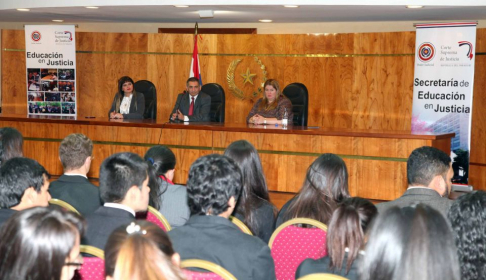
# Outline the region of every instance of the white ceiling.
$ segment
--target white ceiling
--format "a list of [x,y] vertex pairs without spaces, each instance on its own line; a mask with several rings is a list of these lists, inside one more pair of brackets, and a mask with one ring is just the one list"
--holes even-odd
[[[11,0],[1,0],[0,5],[0,22],[50,22],[54,19],[60,19],[67,23],[93,22],[182,23],[192,23],[196,21],[203,23],[233,23],[256,22],[260,19],[272,19],[274,23],[317,22],[414,21],[418,22],[431,21],[479,20],[486,19],[486,0],[442,1],[415,1],[391,0],[387,1],[379,0],[369,1],[341,0],[338,5],[331,5],[337,1],[321,0],[301,0],[297,1],[275,0],[268,0],[264,2],[256,0],[238,1],[199,1],[141,0],[137,1],[120,0],[116,1],[106,0],[102,1],[54,0],[49,1]],[[200,19],[197,10],[214,10],[214,19]],[[418,4],[424,2],[428,4],[422,9],[406,9],[404,4]],[[299,2],[300,8],[283,8],[282,4],[290,4]],[[175,8],[174,4],[189,4],[190,8]],[[30,8],[30,12],[20,12],[15,8]],[[99,9],[85,9],[87,5],[99,6]],[[194,3],[204,3],[205,5],[193,6]]]

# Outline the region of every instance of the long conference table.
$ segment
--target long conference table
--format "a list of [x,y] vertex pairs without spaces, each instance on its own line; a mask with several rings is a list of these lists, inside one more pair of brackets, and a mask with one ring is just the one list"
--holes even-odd
[[198,157],[213,153],[223,153],[226,147],[234,141],[244,139],[252,143],[259,152],[272,199],[279,206],[300,189],[308,167],[322,153],[333,153],[342,157],[347,165],[349,176],[349,188],[351,195],[376,200],[392,200],[400,196],[407,188],[406,161],[411,152],[416,148],[423,146],[432,146],[449,153],[453,133],[441,134],[415,134],[406,131],[331,129],[327,128],[265,125],[255,125],[223,123],[172,123],[150,120],[75,119],[63,117],[12,115],[0,114],[0,127],[15,127],[24,135],[24,155],[37,160],[54,176],[62,175],[63,169],[58,157],[58,147],[63,138],[72,133],[83,133],[94,141],[93,161],[88,177],[95,179],[99,177],[99,167],[104,159],[112,154],[120,152],[133,152],[143,156],[152,145],[166,145],[172,149],[177,159],[175,178],[175,183],[185,184],[190,166]]

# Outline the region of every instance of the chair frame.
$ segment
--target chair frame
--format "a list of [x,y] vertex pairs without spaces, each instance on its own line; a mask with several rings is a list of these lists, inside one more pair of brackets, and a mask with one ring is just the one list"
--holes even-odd
[[326,273],[313,273],[299,278],[296,280],[348,280],[348,278],[343,277],[339,275],[332,274]]
[[73,207],[73,206],[66,202],[62,200],[53,198],[50,201],[49,199],[49,204],[57,205],[63,208],[68,210],[69,211],[73,212],[79,215],[81,215],[78,210]]
[[148,206],[148,212],[149,212],[157,217],[158,220],[163,224],[167,231],[167,232],[171,230],[172,229],[169,223],[165,217],[156,209],[151,206]]
[[181,268],[189,268],[191,267],[204,269],[214,273],[226,280],[237,280],[237,278],[224,268],[214,263],[205,260],[195,259],[188,259],[187,260],[183,260],[180,264]]
[[308,224],[316,227],[326,232],[328,231],[327,226],[323,223],[319,222],[319,221],[308,218],[294,218],[280,225],[274,232],[271,237],[269,241],[269,246],[271,250],[274,241],[277,236],[282,230],[288,226],[296,224]]
[[80,252],[92,255],[96,257],[104,260],[104,252],[103,250],[93,246],[85,245],[80,245]]
[[229,218],[231,222],[237,226],[241,231],[245,233],[253,236],[253,234],[249,228],[239,219],[234,216],[230,216]]

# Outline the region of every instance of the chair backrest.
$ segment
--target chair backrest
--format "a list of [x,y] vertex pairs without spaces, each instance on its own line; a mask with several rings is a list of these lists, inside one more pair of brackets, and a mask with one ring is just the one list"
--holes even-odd
[[66,202],[62,200],[58,199],[51,199],[50,201],[49,199],[49,204],[60,206],[62,208],[69,211],[74,212],[80,215],[79,211],[76,210],[73,206]]
[[249,228],[240,220],[234,216],[230,216],[229,219],[233,224],[234,224],[243,232],[250,235],[254,235],[253,234]]
[[144,119],[156,119],[157,111],[157,98],[156,89],[155,85],[151,82],[147,80],[142,80],[135,82],[134,87],[135,91],[143,94],[145,99],[145,110],[143,115]]
[[347,280],[349,279],[339,275],[338,275],[326,273],[312,273],[314,274],[310,274],[297,279],[298,280]]
[[[272,235],[269,242],[271,253],[275,263],[276,280],[285,279],[294,279],[296,271],[301,262],[308,258],[316,259],[321,258],[327,255],[326,244],[327,226],[315,220],[304,218],[296,218],[288,221],[279,226]],[[301,227],[302,224],[314,226],[312,227]]]
[[165,217],[157,210],[151,206],[148,206],[147,217],[146,215],[146,220],[153,223],[157,225],[161,228],[166,232],[170,231],[171,227],[169,223]]
[[78,280],[105,280],[104,257],[104,252],[100,249],[92,246],[82,245],[80,247],[80,252],[88,254],[95,256],[96,257],[83,257],[83,264],[81,268],[77,272],[73,279]]
[[217,122],[224,123],[225,119],[225,93],[223,88],[219,84],[215,83],[209,83],[203,85],[201,91],[211,96],[211,100],[210,121],[213,122]]
[[308,114],[308,91],[305,85],[301,83],[293,83],[288,85],[284,88],[283,93],[287,98],[289,98],[292,103],[293,119],[293,125],[302,126],[307,126]]
[[[218,265],[208,261],[196,259],[189,259],[181,261],[181,267],[186,275],[188,279],[197,280],[237,280],[232,274],[222,267]],[[198,272],[186,269],[189,268],[195,268],[204,269],[210,272]]]

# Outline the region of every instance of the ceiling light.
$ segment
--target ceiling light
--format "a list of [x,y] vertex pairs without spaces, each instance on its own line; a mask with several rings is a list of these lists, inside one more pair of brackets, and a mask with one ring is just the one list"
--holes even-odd
[[273,21],[270,19],[260,19],[259,22],[265,23],[269,23]]
[[297,8],[300,6],[296,5],[284,5],[285,8]]
[[84,8],[91,9],[99,9],[99,7],[93,6],[88,6]]
[[214,12],[211,10],[199,10],[198,12],[201,19],[208,18],[213,18],[214,16]]
[[190,6],[186,5],[176,5],[173,7],[180,8],[187,8]]
[[51,21],[55,22],[64,22],[64,20],[60,20],[56,19]]
[[24,8],[20,8],[16,10],[20,11],[30,11],[30,9]]
[[423,8],[423,6],[417,5],[407,5],[406,8],[413,9],[418,9]]

